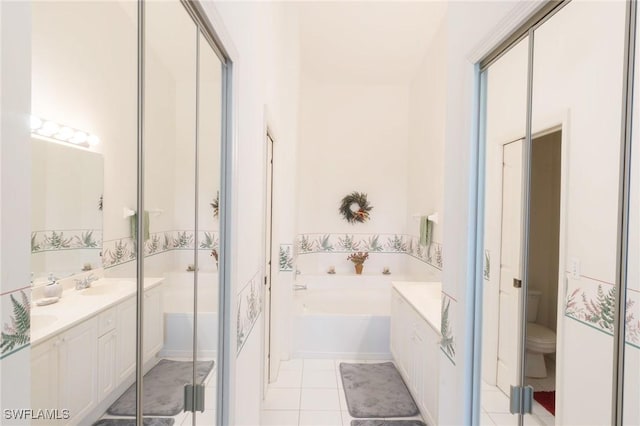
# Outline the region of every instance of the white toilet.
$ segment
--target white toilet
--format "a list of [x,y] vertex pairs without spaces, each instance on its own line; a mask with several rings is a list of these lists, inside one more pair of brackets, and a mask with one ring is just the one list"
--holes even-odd
[[525,376],[533,378],[546,378],[547,372],[544,355],[556,352],[556,333],[550,329],[542,325],[534,323],[536,322],[541,292],[534,290],[528,291],[527,310],[527,327],[526,350],[526,369]]

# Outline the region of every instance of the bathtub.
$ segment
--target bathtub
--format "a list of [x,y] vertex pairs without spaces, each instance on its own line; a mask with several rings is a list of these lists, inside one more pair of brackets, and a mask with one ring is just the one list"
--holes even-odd
[[379,275],[299,275],[295,283],[299,285],[306,285],[307,289],[294,291],[293,353],[294,357],[307,358],[379,359],[391,359],[389,335],[390,327],[391,281],[404,279],[397,275]]
[[[160,353],[161,357],[189,358],[193,357],[194,299],[193,272],[172,272],[165,275],[165,284],[163,288],[164,338],[164,345]],[[217,353],[218,333],[218,273],[200,272],[198,287],[198,357],[207,358],[215,358]]]

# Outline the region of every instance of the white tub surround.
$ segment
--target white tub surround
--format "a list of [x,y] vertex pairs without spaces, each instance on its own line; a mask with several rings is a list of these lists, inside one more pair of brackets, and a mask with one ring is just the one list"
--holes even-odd
[[396,364],[419,408],[422,415],[428,424],[437,424],[438,414],[438,351],[441,338],[440,330],[441,314],[441,283],[429,282],[404,282],[394,281],[391,299],[391,318],[390,341],[391,351]]
[[389,342],[391,282],[393,275],[384,275],[327,274],[323,275],[299,275],[295,283],[307,289],[294,291],[294,357],[309,358],[378,359],[390,359],[391,355]]
[[[170,272],[165,275],[166,281],[163,287],[164,343],[160,356],[164,357],[192,359],[193,354],[194,304],[194,272]],[[218,321],[218,273],[202,271],[198,271],[198,358],[215,358],[217,353]]]

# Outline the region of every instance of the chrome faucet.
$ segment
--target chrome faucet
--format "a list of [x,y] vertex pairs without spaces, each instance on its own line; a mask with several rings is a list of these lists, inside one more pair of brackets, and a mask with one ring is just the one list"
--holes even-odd
[[92,285],[90,284],[100,278],[94,276],[93,274],[90,274],[83,279],[75,279],[75,288],[76,290],[80,290],[88,288]]
[[305,284],[294,284],[294,291],[305,290],[307,290],[307,285]]

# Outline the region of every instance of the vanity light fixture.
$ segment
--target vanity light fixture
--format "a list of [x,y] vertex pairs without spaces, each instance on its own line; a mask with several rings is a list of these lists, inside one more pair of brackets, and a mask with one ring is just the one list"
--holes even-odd
[[86,148],[93,147],[99,144],[100,140],[97,136],[65,125],[62,125],[50,120],[44,120],[35,116],[31,116],[30,123],[32,135],[45,138],[52,139],[55,141],[65,142],[74,145]]

